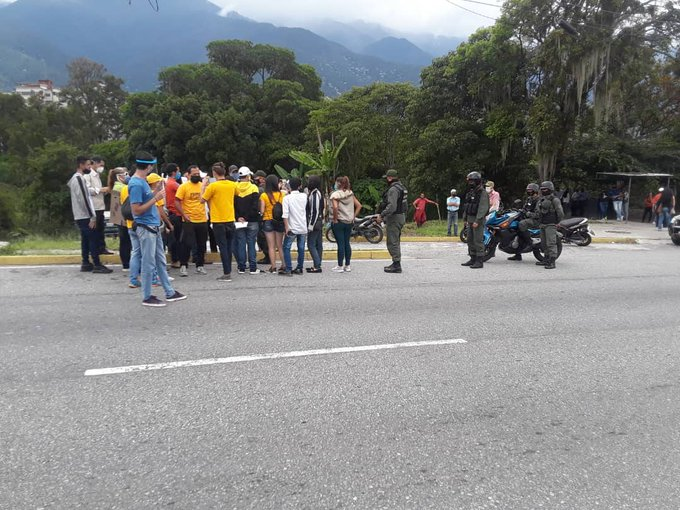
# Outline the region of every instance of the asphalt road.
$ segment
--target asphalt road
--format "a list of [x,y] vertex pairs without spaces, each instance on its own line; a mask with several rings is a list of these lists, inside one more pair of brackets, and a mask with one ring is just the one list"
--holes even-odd
[[[461,267],[463,247],[448,245],[410,245],[403,275],[384,275],[381,261],[355,261],[352,274],[326,273],[293,277],[235,275],[233,283],[217,283],[218,265],[211,266],[207,277],[195,275],[174,282],[190,299],[159,309],[141,308],[139,291],[126,289],[124,274],[100,275],[80,274],[75,267],[0,268],[0,509],[226,508],[553,509],[676,509],[680,507],[680,319],[678,305],[680,248],[661,242],[655,245],[566,247],[555,272],[498,257],[479,272]],[[445,339],[464,339],[467,343],[266,360],[92,377],[83,375],[89,369],[289,351]]]

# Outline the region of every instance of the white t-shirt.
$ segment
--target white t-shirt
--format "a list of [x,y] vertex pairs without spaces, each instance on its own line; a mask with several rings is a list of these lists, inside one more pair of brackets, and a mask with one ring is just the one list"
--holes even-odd
[[308,233],[306,213],[307,199],[307,195],[299,192],[299,189],[284,196],[282,205],[283,209],[283,218],[288,220],[288,229],[294,234],[299,235]]

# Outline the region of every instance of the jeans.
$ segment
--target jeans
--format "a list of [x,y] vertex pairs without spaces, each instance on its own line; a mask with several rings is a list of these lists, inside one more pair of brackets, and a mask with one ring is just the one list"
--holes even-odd
[[140,226],[137,228],[136,233],[139,240],[141,255],[141,269],[142,289],[143,299],[146,300],[151,296],[153,273],[157,273],[161,284],[164,289],[166,297],[170,297],[176,293],[169,280],[166,265],[166,256],[160,232],[151,232]]
[[352,229],[352,225],[350,224],[338,222],[332,224],[332,230],[336,239],[338,249],[337,254],[338,266],[343,266],[343,261],[345,266],[349,266],[350,264],[352,252],[350,242],[351,233]]
[[663,207],[661,212],[658,215],[657,222],[657,226],[658,230],[667,227],[670,223],[671,219],[670,208],[668,207]]
[[620,221],[623,219],[622,206],[622,201],[620,200],[613,200],[612,203],[618,221]]
[[90,219],[80,219],[75,221],[80,231],[81,237],[81,246],[82,264],[89,264],[90,255],[94,265],[97,266],[101,265],[99,257],[99,237],[95,229],[89,227]]
[[204,258],[206,250],[206,245],[208,237],[208,226],[207,222],[198,223],[184,222],[182,228],[182,247],[180,258],[181,265],[187,266],[193,248],[195,247],[194,261],[197,267],[202,267],[204,264]]
[[249,270],[254,272],[257,268],[256,251],[256,242],[259,230],[259,222],[248,222],[247,228],[236,229],[235,236],[235,249],[237,256],[237,263],[238,269],[244,271],[246,268],[246,262],[248,262]]
[[304,265],[304,255],[306,238],[306,234],[295,234],[291,232],[284,236],[283,245],[283,255],[287,273],[288,272],[292,271],[291,248],[294,240],[297,240],[297,265],[295,269],[302,269]]
[[448,235],[451,235],[451,230],[452,224],[454,227],[454,236],[458,236],[458,211],[448,211],[448,215],[447,232]]
[[141,250],[139,238],[135,229],[129,229],[129,234],[131,245],[131,252],[129,264],[129,280],[131,284],[137,284],[141,270]]
[[119,239],[119,252],[121,261],[123,268],[129,269],[130,264],[131,252],[132,248],[131,241],[127,226],[123,225],[118,225]]
[[316,270],[321,268],[323,253],[323,230],[321,229],[309,232],[307,241],[308,249],[313,261],[313,265]]
[[225,222],[223,223],[213,223],[212,226],[217,246],[218,246],[224,274],[226,275],[231,274],[231,267],[232,249],[235,232],[235,227],[233,222]]

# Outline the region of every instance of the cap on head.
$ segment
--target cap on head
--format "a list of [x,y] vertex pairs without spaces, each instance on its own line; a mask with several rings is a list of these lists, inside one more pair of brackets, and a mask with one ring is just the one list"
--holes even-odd
[[238,174],[240,178],[252,175],[252,174],[251,170],[247,167],[245,166],[243,166],[238,169]]
[[161,181],[163,179],[162,178],[159,174],[155,173],[150,173],[147,177],[146,179],[148,184],[154,184]]
[[383,178],[398,178],[398,171],[394,169],[389,169],[386,173],[386,174],[381,177]]
[[486,182],[485,186],[488,187],[494,188],[495,187],[495,183],[494,182],[489,180],[489,181]]
[[450,193],[453,194],[457,192],[457,190],[455,189],[451,189]]
[[661,188],[660,187],[658,191],[660,192],[663,192],[664,190],[664,188],[662,187]]
[[266,176],[267,176],[265,172],[261,170],[259,170],[255,172],[254,175],[256,177],[266,178]]
[[157,163],[157,159],[148,152],[144,151],[137,151],[135,157],[136,163],[142,165],[149,165]]

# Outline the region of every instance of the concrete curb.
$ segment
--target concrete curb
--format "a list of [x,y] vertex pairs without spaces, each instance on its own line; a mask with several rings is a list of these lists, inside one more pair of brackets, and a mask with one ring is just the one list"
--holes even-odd
[[[80,265],[81,261],[80,255],[14,255],[10,256],[0,256],[0,266],[15,266],[68,265]],[[384,260],[391,259],[387,250],[355,250],[352,254],[352,259],[363,260]],[[120,264],[120,258],[116,255],[104,255],[100,257],[103,264]],[[218,253],[206,253],[206,260],[215,263],[220,263],[220,258]],[[323,253],[323,260],[336,260],[337,256],[337,251],[329,251]],[[305,259],[311,261],[311,257],[306,252]],[[294,250],[292,259],[295,259],[296,253]]]

